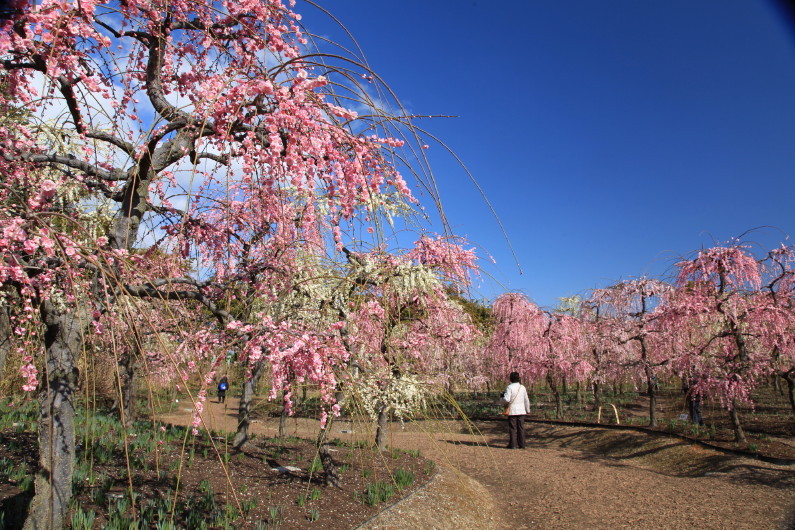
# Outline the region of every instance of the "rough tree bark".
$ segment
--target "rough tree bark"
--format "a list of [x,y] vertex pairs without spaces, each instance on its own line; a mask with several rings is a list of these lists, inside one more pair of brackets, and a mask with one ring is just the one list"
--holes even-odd
[[778,394],[783,395],[783,387],[781,383],[781,379],[782,379],[778,374],[774,373],[771,377],[772,386],[774,391],[780,393]]
[[250,413],[251,405],[257,384],[265,366],[264,362],[260,361],[255,367],[250,378],[244,381],[242,393],[239,405],[237,430],[233,442],[233,447],[239,451],[248,440],[248,430],[250,423]]
[[53,302],[46,301],[41,304],[40,310],[46,329],[45,337],[46,381],[40,396],[39,451],[39,470],[35,479],[35,493],[23,530],[63,529],[72,494],[72,475],[75,457],[75,395],[78,379],[77,357],[89,322],[84,311],[77,309],[68,310],[57,307]]
[[549,371],[547,374],[547,383],[555,398],[556,404],[556,411],[557,417],[555,418],[559,420],[563,419],[563,406],[561,393],[559,391],[554,377]]
[[382,405],[378,411],[376,437],[376,445],[379,450],[386,450],[386,437],[388,426],[388,421],[389,413],[387,405]]
[[593,395],[594,407],[594,411],[598,410],[601,406],[601,399],[600,395],[601,391],[600,384],[594,380],[592,383]]
[[327,439],[327,434],[330,432],[334,419],[332,415],[328,420],[326,426],[319,431],[317,442],[317,449],[323,468],[325,475],[325,485],[339,487],[341,486],[339,474],[332,458],[331,453]]
[[731,422],[734,433],[736,443],[745,443],[747,442],[739,417],[737,410],[736,404],[736,400],[733,399],[731,405],[729,412]]
[[793,416],[795,419],[795,369],[794,369],[781,375],[787,381],[788,389],[788,394],[789,400],[791,407]]
[[[278,432],[277,434],[278,438],[286,438],[287,434],[287,424],[288,412],[287,408],[283,402],[279,420]],[[282,400],[284,400],[285,392],[282,392]]]
[[0,379],[2,376],[8,354],[11,348],[11,335],[12,329],[7,306],[2,306],[0,309]]
[[649,407],[649,426],[654,428],[657,424],[656,415],[656,403],[657,395],[656,390],[656,385],[653,372],[648,364],[645,367],[645,373],[647,381],[647,389],[650,402]]

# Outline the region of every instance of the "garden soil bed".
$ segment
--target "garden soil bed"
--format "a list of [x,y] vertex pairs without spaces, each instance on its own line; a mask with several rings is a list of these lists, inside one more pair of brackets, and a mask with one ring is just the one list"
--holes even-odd
[[[409,425],[392,424],[388,444],[406,451],[416,451],[438,463],[439,473],[426,485],[364,524],[365,528],[577,528],[666,528],[679,527],[771,529],[789,528],[795,521],[795,466],[776,465],[711,450],[681,439],[630,431],[615,431],[601,428],[528,424],[528,449],[521,451],[502,449],[507,441],[503,421],[480,421],[468,424],[460,421],[420,421]],[[371,441],[372,426],[364,422],[336,421],[332,435],[348,441]],[[317,432],[317,421],[293,417],[288,422],[288,434],[311,437]],[[252,426],[254,431],[272,437],[279,419],[263,417]],[[211,416],[212,428],[235,427],[234,413]],[[163,418],[172,421],[188,421],[184,415]]]
[[[118,444],[111,454],[95,449],[92,457],[81,456],[79,460],[90,460],[90,472],[76,482],[74,499],[80,503],[82,513],[95,513],[93,528],[115,527],[120,515],[132,517],[128,499],[131,485],[137,496],[135,516],[141,528],[152,528],[172,511],[178,528],[248,528],[352,528],[371,518],[384,508],[427,483],[436,473],[435,464],[415,453],[396,449],[380,452],[350,441],[332,440],[330,451],[341,479],[340,487],[327,486],[314,443],[311,438],[267,438],[258,434],[239,452],[231,450],[227,437],[215,431],[211,440],[206,434],[194,437],[182,427],[175,439],[168,439],[153,452],[134,448],[135,434],[128,434],[128,451]],[[24,485],[22,479],[3,473],[0,477],[0,528],[20,528],[33,489]],[[31,432],[0,432],[0,460],[6,468],[25,468],[29,477],[37,467],[36,435]],[[210,404],[207,422],[215,421],[225,411],[217,404]],[[173,420],[178,424],[190,424],[191,414],[186,411]],[[83,446],[83,433],[78,433],[78,445]],[[132,479],[128,478],[128,461]]]
[[[321,474],[307,473],[315,454],[312,442],[320,425],[312,419],[290,418],[287,423],[289,440],[274,440],[279,419],[263,416],[250,426],[256,436],[240,455],[229,451],[228,468],[239,502],[249,507],[248,513],[235,521],[236,528],[259,528],[278,522],[281,528],[357,528],[383,529],[478,528],[702,528],[795,529],[795,466],[777,465],[712,450],[676,437],[625,430],[528,423],[528,449],[507,451],[504,421],[421,421],[407,425],[392,424],[388,440],[391,449],[381,453],[364,448],[375,436],[369,423],[337,420],[332,427],[335,459],[342,469],[343,488],[324,487]],[[215,528],[222,526],[201,503],[202,491],[212,490],[215,505],[235,504],[217,456],[204,442],[186,449],[179,487],[193,498],[180,498],[182,508],[191,507]],[[370,506],[363,500],[368,484],[378,481],[387,482],[398,467],[413,472],[415,483],[385,502]],[[226,404],[206,403],[205,425],[216,432],[235,430],[237,401],[231,398]],[[154,472],[147,477],[134,473],[134,487],[142,497],[159,498],[174,487],[173,482],[162,482]],[[0,456],[35,461],[32,435],[14,434],[16,444],[0,443]],[[14,484],[0,483],[0,503],[7,514],[25,500]],[[192,413],[185,407],[159,419],[174,424],[189,425]],[[126,481],[119,477],[107,493],[121,496]],[[85,510],[92,507],[91,487],[79,494]],[[162,469],[176,469],[178,454],[161,460]],[[123,455],[110,466],[118,472],[125,466]],[[298,469],[284,474],[272,469],[287,465]],[[94,528],[99,528],[108,515],[99,515]],[[223,436],[215,442],[223,447]],[[9,444],[18,449],[11,454]]]

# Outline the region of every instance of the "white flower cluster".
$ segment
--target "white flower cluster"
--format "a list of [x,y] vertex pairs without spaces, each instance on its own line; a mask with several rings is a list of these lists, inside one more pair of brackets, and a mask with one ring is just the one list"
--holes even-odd
[[[58,209],[69,212],[75,215],[80,228],[69,237],[83,244],[93,245],[99,237],[105,235],[114,218],[113,210],[115,203],[109,199],[99,199],[95,197],[89,197],[83,183],[75,179],[60,179],[57,171],[44,168],[38,178],[45,179],[50,178],[57,183],[57,190],[52,204]],[[64,155],[72,155],[79,144],[80,140],[75,131],[63,128],[59,123],[50,120],[39,124],[36,130],[42,145],[48,145],[53,152]],[[105,160],[113,157],[113,153],[108,147],[100,147],[101,151],[95,155],[98,159]],[[92,154],[97,146],[92,144],[89,148]]]
[[419,293],[430,293],[439,288],[440,284],[439,280],[432,270],[424,266],[403,262],[398,264],[390,272],[388,279],[388,283],[389,289],[401,299],[409,299],[415,297]]
[[402,421],[425,408],[428,391],[427,386],[419,377],[412,375],[403,375],[398,377],[372,373],[355,378],[351,382],[350,391],[353,395],[354,401],[371,419],[375,419],[378,415],[379,410],[383,407],[392,412]]
[[[289,291],[280,290],[285,286],[271,286],[271,291],[268,296],[261,297],[256,300],[253,306],[255,312],[260,312],[278,320],[289,319],[300,320],[309,324],[327,325],[335,321],[336,313],[320,312],[321,308],[329,305],[329,301],[340,295],[334,290],[339,282],[329,281],[330,274],[321,263],[304,263],[302,268],[297,269],[291,278]],[[302,256],[298,259],[306,261],[306,256]]]

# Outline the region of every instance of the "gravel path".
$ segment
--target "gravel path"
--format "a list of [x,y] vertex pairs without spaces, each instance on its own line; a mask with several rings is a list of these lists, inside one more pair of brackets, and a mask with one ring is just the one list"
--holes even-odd
[[[502,449],[506,439],[501,422],[478,423],[479,433],[469,434],[461,422],[423,422],[400,429],[397,424],[389,438],[390,445],[404,449],[421,449],[422,455],[437,461],[440,473],[423,489],[389,509],[362,527],[374,529],[399,528],[425,529],[436,528],[641,528],[766,529],[795,528],[795,468],[730,456],[669,438],[630,432],[528,424],[528,448],[524,450]],[[234,429],[235,421],[232,411],[212,402],[206,421],[211,429]],[[369,425],[338,422],[333,425],[334,438],[372,439]],[[290,420],[289,434],[312,437],[318,432],[315,420]],[[253,431],[270,436],[275,433],[277,420],[253,424]],[[163,419],[182,423],[189,413]]]
[[[422,497],[407,499],[399,508],[400,514],[386,512],[368,528],[406,528],[400,517],[415,510],[426,514],[425,520],[412,517],[411,528],[693,528],[738,529],[791,528],[795,511],[795,469],[726,455],[674,440],[642,434],[588,429],[529,425],[530,438],[526,451],[484,447],[484,440],[495,446],[505,441],[498,433],[501,425],[485,425],[489,431],[478,437],[454,434],[436,434],[432,440],[410,432],[393,436],[395,446],[422,450],[424,455],[448,462],[445,471],[455,467],[489,493],[482,500],[458,503],[455,517],[445,510],[434,510],[426,498],[436,494],[442,503],[448,498],[451,488],[434,483],[428,486]],[[465,511],[474,517],[470,525],[457,524]],[[483,521],[483,513],[487,511],[495,518],[491,521]],[[464,481],[459,481],[464,492],[473,488]]]

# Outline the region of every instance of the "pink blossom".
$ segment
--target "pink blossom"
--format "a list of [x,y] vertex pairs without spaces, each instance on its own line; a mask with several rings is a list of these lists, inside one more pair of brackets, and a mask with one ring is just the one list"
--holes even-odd
[[24,241],[23,246],[24,249],[27,254],[34,254],[39,246],[38,242],[38,238],[32,238]]
[[41,196],[45,199],[48,199],[55,195],[56,189],[56,184],[52,180],[46,179],[40,183]]

